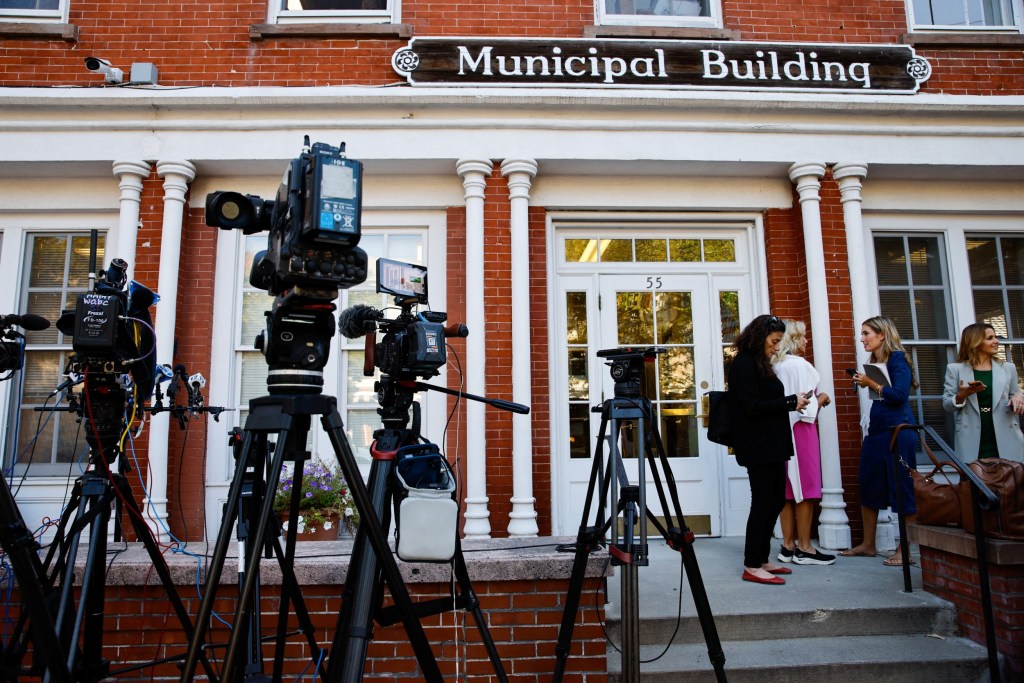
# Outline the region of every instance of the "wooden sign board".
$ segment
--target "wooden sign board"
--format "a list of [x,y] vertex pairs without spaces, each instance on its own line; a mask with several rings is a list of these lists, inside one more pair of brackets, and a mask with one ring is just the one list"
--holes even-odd
[[392,67],[412,85],[639,88],[694,89],[913,94],[930,75],[930,63],[914,54],[913,47],[902,45],[809,44],[712,41],[455,38],[415,38],[392,55]]

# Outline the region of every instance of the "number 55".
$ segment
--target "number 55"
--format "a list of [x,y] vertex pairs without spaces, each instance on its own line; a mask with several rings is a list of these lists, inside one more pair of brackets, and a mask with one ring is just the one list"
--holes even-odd
[[660,276],[656,277],[648,276],[646,279],[646,289],[660,289],[662,286],[662,279]]

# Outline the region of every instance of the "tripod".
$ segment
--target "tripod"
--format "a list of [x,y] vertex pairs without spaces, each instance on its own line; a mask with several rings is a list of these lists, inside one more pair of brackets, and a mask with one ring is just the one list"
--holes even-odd
[[[565,672],[589,554],[602,545],[606,533],[611,529],[611,540],[608,549],[612,564],[620,567],[622,630],[622,680],[636,683],[640,681],[640,660],[638,567],[649,565],[647,522],[654,526],[671,548],[680,552],[712,664],[719,682],[726,681],[724,666],[725,659],[693,547],[694,534],[686,525],[675,485],[667,486],[672,505],[670,510],[663,481],[659,473],[659,463],[667,483],[675,481],[654,417],[652,404],[641,389],[644,375],[642,363],[663,350],[655,348],[640,350],[627,349],[599,351],[597,355],[611,358],[612,376],[615,380],[615,395],[593,411],[601,414],[599,434],[580,527],[577,535],[576,550],[556,651],[556,665],[553,681],[559,683]],[[629,482],[619,445],[623,423],[635,423],[635,430],[638,477],[635,485]],[[647,465],[665,517],[664,525],[648,508],[646,501],[646,469]],[[594,524],[587,526],[596,491],[597,508]],[[607,437],[609,445],[607,468],[604,459],[604,444]],[[639,540],[636,535],[635,526],[639,527]],[[606,503],[611,511],[606,516]]]
[[[123,674],[160,663],[155,661],[114,670],[102,655],[106,572],[107,531],[113,506],[117,511],[114,540],[120,539],[120,511],[126,507],[136,536],[143,544],[186,636],[191,636],[192,624],[173,583],[170,572],[123,474],[111,470],[107,458],[117,458],[118,447],[107,442],[105,450],[100,435],[119,432],[108,425],[96,425],[89,419],[91,469],[76,480],[67,506],[58,524],[56,536],[44,562],[39,561],[34,540],[25,525],[5,481],[0,489],[0,522],[4,530],[2,539],[25,599],[25,611],[31,621],[26,641],[14,651],[18,662],[27,649],[28,640],[35,643],[33,668],[46,670],[46,680],[92,682]],[[87,535],[88,545],[77,607],[74,592],[76,562],[83,533]],[[8,677],[16,678],[17,661],[5,661]],[[26,617],[22,614],[15,640],[21,639]],[[203,666],[208,674],[213,673],[204,657]]]
[[[332,648],[327,681],[357,682],[362,679],[367,647],[372,637],[372,620],[383,626],[392,625],[402,618],[425,680],[442,681],[442,676],[429,644],[423,635],[419,619],[459,608],[471,611],[498,680],[508,680],[469,578],[459,538],[456,534],[453,567],[459,591],[450,597],[413,604],[399,575],[397,566],[382,531],[389,527],[392,498],[391,486],[397,459],[402,448],[414,446],[421,442],[419,404],[411,399],[415,391],[427,389],[480,401],[520,413],[529,412],[525,406],[494,399],[488,399],[415,381],[400,381],[384,374],[378,384],[379,412],[386,427],[375,432],[371,449],[372,461],[368,485],[372,524],[364,527],[364,516],[357,531],[340,615]],[[382,609],[383,590],[382,573],[395,603],[392,607]],[[412,411],[412,427],[408,428],[410,407]]]

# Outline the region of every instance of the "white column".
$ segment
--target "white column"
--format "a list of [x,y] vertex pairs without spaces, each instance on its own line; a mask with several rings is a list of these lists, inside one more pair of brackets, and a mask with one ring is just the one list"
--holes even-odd
[[120,180],[119,216],[118,239],[116,244],[108,246],[108,261],[114,257],[122,258],[129,264],[128,277],[132,280],[135,270],[135,259],[143,181],[150,175],[151,167],[146,161],[114,161],[113,172]]
[[[466,391],[479,395],[486,395],[485,366],[486,361],[484,251],[484,194],[487,179],[494,167],[489,159],[462,159],[457,162],[456,170],[463,180],[466,208],[466,251],[465,255],[466,319],[471,328],[467,338]],[[466,401],[467,424],[465,537],[489,538],[491,530],[489,518],[486,478],[486,420],[485,405],[475,401]]]
[[[501,172],[508,180],[510,195],[511,233],[510,237],[511,257],[512,375],[513,402],[529,406],[532,392],[530,318],[530,248],[528,214],[530,189],[538,168],[534,159],[506,159],[501,166]],[[513,491],[508,529],[509,537],[535,537],[539,534],[532,478],[532,440],[531,417],[527,415],[513,415],[512,422],[513,450]]]
[[[835,396],[833,377],[831,333],[828,294],[828,281],[825,264],[820,207],[820,182],[826,171],[823,163],[796,163],[789,168],[790,179],[796,183],[801,209],[806,258],[812,344],[815,366],[821,377],[819,388],[830,396]],[[821,511],[818,535],[820,545],[827,549],[850,548],[851,533],[842,494],[837,420],[834,409],[819,412],[818,427],[821,453],[822,487]]]
[[[164,204],[157,291],[161,298],[156,307],[155,324],[157,344],[157,363],[173,365],[174,337],[176,318],[182,230],[184,214],[185,198],[189,182],[195,178],[196,167],[188,161],[158,161],[157,174],[164,179]],[[170,417],[169,412],[161,412],[151,417],[149,433],[149,503],[153,514],[167,521],[167,476],[169,423]],[[154,533],[159,534],[163,528],[155,528]]]
[[[854,342],[858,367],[868,361],[869,357],[859,342],[861,323],[873,315],[873,303],[867,271],[868,263],[862,208],[862,194],[863,182],[867,174],[867,165],[859,162],[842,162],[833,165],[833,176],[837,181],[840,190],[844,216],[846,243],[850,275]],[[881,551],[893,550],[896,546],[896,538],[898,534],[896,516],[883,509],[879,514],[876,530],[876,548]],[[858,391],[858,402],[861,416],[866,416],[870,409],[870,402],[865,391]]]

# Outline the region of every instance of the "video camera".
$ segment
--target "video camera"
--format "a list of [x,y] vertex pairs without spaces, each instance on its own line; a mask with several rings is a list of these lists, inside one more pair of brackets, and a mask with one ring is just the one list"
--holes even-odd
[[428,289],[427,268],[418,265],[381,258],[377,262],[377,293],[392,294],[402,311],[395,319],[386,319],[381,311],[367,305],[356,305],[340,313],[338,325],[342,335],[349,338],[358,338],[379,328],[384,332],[384,336],[367,355],[368,367],[364,367],[364,375],[372,376],[374,364],[385,374],[397,380],[411,380],[418,377],[429,378],[436,376],[447,361],[446,337],[468,337],[468,329],[463,323],[444,327],[448,314],[431,310],[413,313],[413,307],[428,303]]
[[72,338],[73,353],[68,362],[66,372],[69,378],[65,385],[72,386],[80,377],[85,379],[84,400],[87,411],[86,439],[93,448],[107,455],[108,461],[116,457],[129,387],[134,383],[134,399],[140,407],[152,394],[155,381],[156,341],[149,309],[159,299],[156,294],[141,284],[127,281],[128,263],[115,257],[106,271],[100,271],[92,291],[78,295],[74,309],[63,311],[56,325],[59,331]]
[[310,144],[306,135],[300,156],[290,162],[274,200],[233,192],[215,191],[206,197],[206,224],[223,229],[239,229],[246,235],[268,230],[268,248],[256,254],[249,276],[250,284],[276,297],[267,317],[266,330],[257,337],[254,346],[264,353],[269,367],[268,391],[318,392],[323,383],[322,371],[328,359],[330,338],[334,335],[333,313],[338,290],[363,283],[367,275],[367,255],[357,244],[361,236],[361,203],[362,163],[344,157],[344,145],[336,148],[322,143]]
[[624,347],[596,351],[598,357],[607,359],[606,363],[610,368],[610,373],[614,383],[614,396],[622,398],[638,398],[643,396],[643,391],[649,378],[646,371],[649,366],[653,370],[653,361],[657,355],[666,352],[664,347]]
[[40,316],[32,314],[17,315],[10,314],[8,315],[0,315],[0,373],[11,373],[0,378],[0,380],[9,379],[15,371],[22,369],[24,361],[25,336],[13,329],[14,326],[20,326],[29,331],[41,331],[46,329],[51,325],[48,320]]

